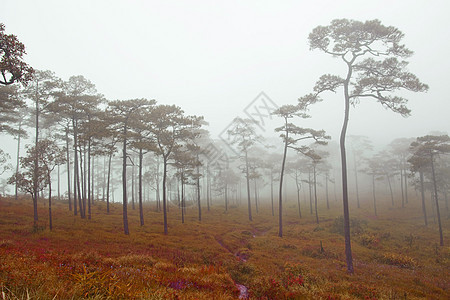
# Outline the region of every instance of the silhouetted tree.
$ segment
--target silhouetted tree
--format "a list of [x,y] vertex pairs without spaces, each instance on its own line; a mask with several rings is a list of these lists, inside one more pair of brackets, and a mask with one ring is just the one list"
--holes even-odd
[[308,146],[302,145],[298,145],[299,142],[309,139],[314,139],[318,143],[327,144],[322,140],[331,138],[325,135],[325,131],[321,130],[319,131],[308,128],[302,128],[288,121],[294,117],[309,118],[306,112],[308,106],[316,101],[316,96],[308,95],[299,99],[298,105],[284,105],[273,112],[273,114],[283,118],[284,120],[284,125],[275,129],[276,132],[281,132],[280,136],[284,143],[283,157],[282,162],[280,176],[279,201],[279,237],[282,237],[283,233],[282,218],[282,190],[287,150],[289,148],[293,149],[299,153],[306,154],[311,150]]
[[128,205],[127,196],[127,162],[129,159],[127,152],[127,146],[131,138],[132,132],[129,132],[129,128],[132,118],[139,116],[138,111],[153,106],[156,102],[155,100],[139,99],[135,99],[131,100],[118,100],[109,102],[108,106],[115,121],[121,133],[120,138],[122,142],[122,185],[123,207],[123,216],[124,234],[129,235],[127,206]]
[[163,158],[162,186],[163,190],[163,205],[164,227],[164,234],[168,234],[167,207],[167,169],[169,161],[172,157],[173,152],[177,150],[181,145],[188,133],[188,128],[191,124],[189,118],[185,118],[183,110],[179,107],[174,105],[157,105],[152,111],[152,115],[151,119],[154,120],[154,125],[152,128],[152,132],[155,138],[156,145],[156,149],[155,153]]
[[252,214],[251,204],[250,187],[250,174],[249,151],[251,147],[261,140],[261,136],[256,133],[256,121],[249,119],[244,119],[236,118],[233,120],[233,124],[232,128],[227,131],[228,135],[233,137],[231,144],[236,145],[239,150],[240,154],[240,158],[244,161],[243,172],[246,178],[247,194],[248,213],[249,221],[253,221]]
[[66,158],[64,149],[59,148],[56,143],[56,142],[48,139],[44,139],[39,142],[37,149],[39,149],[39,160],[41,163],[43,168],[46,172],[47,180],[49,188],[48,205],[49,203],[49,228],[51,231],[53,227],[52,222],[52,195],[51,174],[55,167],[64,163]]
[[446,153],[450,153],[450,137],[447,135],[438,136],[429,135],[421,137],[418,137],[415,142],[411,143],[411,148],[413,153],[413,157],[409,162],[418,164],[419,166],[423,161],[419,158],[424,158],[428,159],[431,166],[432,184],[433,182],[434,196],[438,220],[439,229],[440,237],[440,245],[443,246],[444,245],[443,238],[443,234],[440,213],[438,197],[438,192],[436,176],[435,167],[435,159],[440,155]]
[[415,92],[427,91],[428,86],[420,82],[416,76],[406,70],[407,62],[401,59],[411,56],[412,52],[401,44],[403,33],[395,27],[382,25],[378,19],[364,22],[344,19],[335,19],[327,26],[317,26],[309,35],[310,50],[318,49],[329,55],[342,59],[346,68],[346,74],[345,78],[329,74],[321,76],[314,89],[318,93],[325,91],[334,91],[343,86],[345,111],[340,140],[343,194],[344,223],[345,248],[347,267],[347,272],[354,273],[350,236],[350,222],[348,204],[347,161],[345,146],[345,141],[349,117],[350,104],[356,104],[362,99],[374,99],[387,108],[404,116],[408,116],[410,111],[406,106],[408,100],[400,96],[392,96],[388,94],[403,89]]

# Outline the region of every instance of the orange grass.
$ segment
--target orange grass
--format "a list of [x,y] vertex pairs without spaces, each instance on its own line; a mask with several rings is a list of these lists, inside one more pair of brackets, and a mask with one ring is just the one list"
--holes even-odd
[[[423,225],[419,206],[411,202],[405,209],[380,207],[378,218],[371,215],[370,208],[352,209],[351,215],[358,227],[352,237],[355,274],[347,275],[345,266],[343,238],[339,233],[341,208],[337,202],[333,202],[331,211],[321,206],[319,210],[320,224],[315,224],[315,219],[304,204],[304,218],[298,219],[296,204],[287,202],[284,220],[284,238],[278,238],[277,218],[272,216],[269,207],[261,207],[253,222],[248,221],[245,205],[232,206],[227,213],[218,203],[209,212],[204,209],[202,222],[197,221],[196,208],[188,209],[186,223],[181,225],[181,214],[177,207],[171,206],[169,213],[169,235],[163,235],[162,213],[154,212],[154,205],[145,204],[145,225],[140,228],[138,210],[129,209],[130,236],[123,235],[121,205],[114,204],[108,216],[105,203],[99,201],[94,203],[91,220],[83,219],[68,211],[66,203],[55,203],[53,222],[54,230],[50,232],[47,225],[47,210],[44,200],[40,200],[38,226],[33,228],[32,203],[28,199],[16,200],[0,199],[0,299],[237,299],[240,294],[236,283],[246,286],[252,299],[418,299],[450,299],[450,248],[438,246],[438,231],[431,217],[428,228]],[[447,212],[443,212],[444,243],[450,244],[450,220]]]

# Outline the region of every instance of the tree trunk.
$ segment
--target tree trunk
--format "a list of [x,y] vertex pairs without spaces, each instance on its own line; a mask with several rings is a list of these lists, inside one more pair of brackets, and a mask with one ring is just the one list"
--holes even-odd
[[142,226],[144,225],[143,208],[143,204],[142,185],[142,179],[143,159],[143,150],[141,149],[139,149],[139,163],[138,188],[139,205],[140,225]]
[[126,147],[127,139],[126,137],[127,133],[127,126],[125,122],[123,129],[123,150],[122,171],[122,177],[123,199],[123,214],[124,234],[129,235],[128,221],[127,208],[127,192],[126,171],[127,163],[126,165],[127,155],[127,151]]
[[160,165],[159,156],[157,156],[157,160],[156,177],[156,193],[157,207],[157,211],[160,212],[161,210],[161,203],[160,194],[159,177],[159,169]]
[[165,156],[163,156],[163,180],[162,184],[163,192],[163,206],[164,226],[164,234],[167,235],[168,233],[167,215],[166,202],[166,189],[167,169],[167,159],[169,159]]
[[181,172],[181,202],[182,220],[183,225],[185,221],[185,197],[184,180],[184,174],[185,173]]
[[247,149],[245,149],[245,154],[246,172],[246,179],[247,189],[248,207],[248,211],[249,221],[252,221],[251,202],[250,193],[250,185],[249,180],[250,182],[249,175],[248,156]]
[[404,208],[405,202],[404,194],[403,183],[403,168],[402,170],[401,168],[400,173],[401,178],[400,179],[401,183],[401,187],[402,203],[402,208]]
[[38,159],[39,151],[38,147],[39,135],[39,105],[38,86],[39,82],[36,82],[36,96],[35,100],[36,104],[36,118],[35,123],[36,121],[35,127],[36,125],[35,132],[35,154],[34,161],[33,184],[33,193],[35,196],[33,199],[34,223],[34,226],[37,227],[38,217],[37,203],[38,197],[38,176],[39,168]]
[[108,164],[107,178],[106,191],[106,196],[107,210],[108,215],[110,211],[110,203],[109,199],[110,195],[110,186],[111,172],[111,168],[113,152],[111,151],[110,155],[109,153]]
[[355,58],[353,58],[351,62],[347,62],[348,67],[348,71],[347,76],[344,82],[345,111],[343,124],[340,136],[340,145],[342,173],[343,203],[344,225],[345,249],[347,268],[347,272],[351,274],[354,272],[352,256],[351,244],[350,231],[350,221],[348,199],[348,191],[347,168],[347,161],[345,145],[345,140],[349,117],[350,102],[349,99],[349,86],[350,80],[352,73],[352,64]]
[[311,172],[309,169],[308,174],[308,179],[309,195],[310,208],[310,212],[311,216],[313,214],[312,201],[312,185]]
[[258,201],[257,188],[257,180],[255,177],[254,182],[254,189],[255,199],[256,213],[259,213]]
[[319,224],[318,209],[318,203],[317,192],[316,175],[316,165],[314,164],[313,168],[314,192],[314,197],[315,209],[316,223]]
[[391,203],[393,207],[394,205],[394,200],[393,191],[389,175],[386,174],[386,176],[387,178],[390,191],[391,199]]
[[133,162],[132,169],[131,187],[132,209],[133,210],[135,210],[135,167]]
[[87,154],[88,158],[87,165],[87,184],[88,202],[88,218],[90,221],[91,217],[91,182],[91,141],[89,137],[88,144],[88,149]]
[[373,173],[372,178],[372,188],[373,196],[374,212],[375,216],[377,216],[376,198],[375,191],[375,176]]
[[273,187],[273,172],[271,169],[271,204],[272,216],[274,216],[274,202]]
[[424,215],[424,219],[425,225],[426,227],[428,225],[426,209],[425,201],[424,188],[424,183],[423,172],[421,171],[419,171],[420,181],[421,194],[422,206],[422,210]]
[[80,167],[80,174],[81,190],[80,194],[82,197],[82,204],[83,218],[87,217],[86,216],[86,184],[85,180],[86,176],[85,172],[86,168],[86,161],[87,160],[83,159],[83,152],[81,148],[81,145],[79,145],[79,149]]
[[431,158],[432,176],[433,180],[434,192],[436,208],[437,215],[438,221],[439,230],[440,238],[440,246],[444,246],[443,237],[442,225],[441,222],[439,205],[438,198],[437,184],[436,179],[434,165],[434,159],[432,151],[431,153]]
[[58,197],[58,201],[61,201],[60,188],[60,165],[58,165],[57,168],[57,187]]
[[[22,119],[19,120],[18,128],[19,132],[18,134],[17,153],[16,170],[16,174],[18,174],[19,170],[20,152],[21,135],[20,131],[21,132]],[[15,199],[17,202],[18,198],[18,184],[16,180],[15,187]]]
[[79,172],[78,151],[78,142],[77,123],[75,119],[73,119],[73,123],[74,145],[74,187],[76,190],[76,195],[78,199],[73,201],[78,201],[78,204],[80,212],[81,218],[84,218],[84,211],[81,198],[81,194],[80,179]]
[[408,204],[408,188],[407,173],[405,168],[404,170],[404,180],[405,196],[405,203]]
[[298,171],[296,171],[295,176],[296,185],[297,189],[297,198],[298,206],[299,218],[302,218],[301,212],[300,197],[300,187],[298,175]]
[[49,228],[51,232],[53,228],[52,221],[52,203],[51,198],[52,200],[51,182],[50,171],[48,175],[49,185],[49,200],[48,198],[49,204]]
[[[68,125],[65,129],[66,149],[67,170],[67,179],[68,193],[69,211],[72,211],[71,188],[71,184],[70,167],[70,160],[69,141],[69,137],[68,133],[69,129]],[[73,204],[76,205],[76,203]]]
[[199,156],[197,152],[197,176],[196,180],[197,190],[197,196],[198,214],[198,220],[201,221],[202,219],[201,203],[200,186],[200,180],[199,163]]
[[279,198],[279,231],[278,236],[281,237],[283,236],[283,232],[282,213],[282,192],[284,175],[286,158],[287,157],[288,139],[289,138],[288,133],[289,133],[287,125],[288,124],[287,119],[286,117],[285,119],[285,137],[282,163],[281,168],[280,177]]

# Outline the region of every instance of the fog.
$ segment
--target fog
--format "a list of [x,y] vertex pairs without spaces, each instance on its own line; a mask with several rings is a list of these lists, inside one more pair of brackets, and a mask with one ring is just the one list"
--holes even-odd
[[[323,73],[344,74],[345,66],[339,61],[319,51],[310,51],[306,37],[317,25],[328,25],[333,18],[346,18],[360,20],[379,19],[383,24],[398,27],[405,35],[404,44],[415,53],[409,60],[409,70],[431,87],[427,93],[402,93],[409,101],[412,114],[408,119],[385,109],[374,101],[365,99],[350,111],[349,135],[365,135],[372,141],[377,149],[382,149],[397,137],[417,137],[434,131],[449,132],[448,111],[447,80],[450,63],[446,56],[450,51],[450,43],[447,38],[450,21],[447,16],[450,6],[447,1],[426,2],[422,1],[379,1],[373,2],[347,1],[343,4],[335,1],[245,1],[212,2],[208,1],[183,2],[179,1],[79,1],[73,2],[49,1],[4,1],[0,15],[8,32],[14,33],[27,47],[26,61],[36,69],[51,70],[64,80],[73,75],[82,75],[89,79],[108,100],[142,98],[155,99],[160,103],[179,105],[186,113],[204,116],[212,138],[220,140],[234,117],[252,117],[260,121],[260,132],[272,141],[280,141],[272,130],[283,121],[266,113],[254,114],[254,108],[261,104],[259,97],[262,91],[274,106],[295,104],[298,98],[312,91],[314,84]],[[344,112],[342,92],[323,94],[323,101],[310,108],[311,119],[297,121],[298,125],[325,130],[335,143],[338,139]],[[1,139],[6,142],[3,148],[10,153],[14,162],[15,148],[12,138],[2,134]]]
[[[429,93],[406,94],[413,115],[406,119],[384,109],[377,103],[370,100],[351,110],[349,134],[365,135],[378,143],[386,144],[395,137],[415,137],[436,130],[448,132],[447,112],[448,104],[446,86],[450,63],[446,56],[450,51],[450,43],[447,38],[450,20],[447,15],[450,5],[447,1],[377,1],[373,2],[347,1],[343,4],[335,1],[245,1],[212,2],[208,1],[80,1],[72,2],[50,1],[3,1],[0,17],[7,27],[7,32],[13,32],[25,44],[28,54],[26,59],[34,68],[54,71],[58,77],[66,79],[73,75],[83,75],[94,83],[100,93],[110,100],[140,98],[156,99],[159,103],[178,104],[189,114],[203,115],[209,123],[212,135],[216,136],[236,117],[244,114],[243,110],[262,90],[278,105],[293,103],[300,97],[310,92],[319,76],[326,73],[342,74],[346,70],[341,62],[318,51],[310,51],[307,41],[308,34],[318,25],[328,25],[333,18],[346,18],[360,20],[379,19],[383,24],[398,27],[405,35],[404,44],[416,53],[410,58],[409,69],[430,86]],[[311,109],[313,127],[324,129],[336,140],[343,117],[343,104],[340,90],[337,95],[327,94],[324,101]]]

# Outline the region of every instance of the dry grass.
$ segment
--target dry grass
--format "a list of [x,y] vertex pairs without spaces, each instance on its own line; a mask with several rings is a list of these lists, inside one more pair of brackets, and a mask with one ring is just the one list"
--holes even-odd
[[[92,220],[82,219],[69,212],[65,203],[56,203],[54,209],[54,230],[50,232],[46,223],[47,212],[43,199],[39,208],[40,223],[36,228],[32,227],[32,206],[29,200],[1,199],[0,204],[0,294],[2,299],[235,299],[239,297],[238,283],[247,286],[251,299],[392,299],[409,298],[450,299],[450,247],[439,247],[437,227],[433,222],[427,227],[423,226],[419,208],[410,203],[407,208],[379,208],[379,217],[372,216],[369,209],[352,209],[353,227],[352,245],[354,253],[355,275],[347,275],[345,266],[343,238],[340,232],[340,207],[336,202],[330,211],[320,206],[320,224],[305,210],[303,219],[299,219],[294,204],[288,203],[284,219],[285,229],[283,238],[278,237],[277,218],[272,216],[268,208],[260,208],[259,214],[255,214],[253,223],[248,221],[245,206],[233,207],[226,213],[220,205],[213,206],[210,212],[204,210],[202,223],[197,221],[196,208],[188,210],[186,223],[181,225],[181,215],[176,207],[171,207],[169,214],[169,235],[163,235],[162,214],[154,211],[152,206],[145,206],[145,226],[139,227],[138,211],[129,210],[130,236],[124,236],[122,228],[121,205],[113,205],[111,213],[107,216],[105,203],[97,202],[93,208]],[[443,224],[445,242],[450,243],[450,220],[444,212]]]

